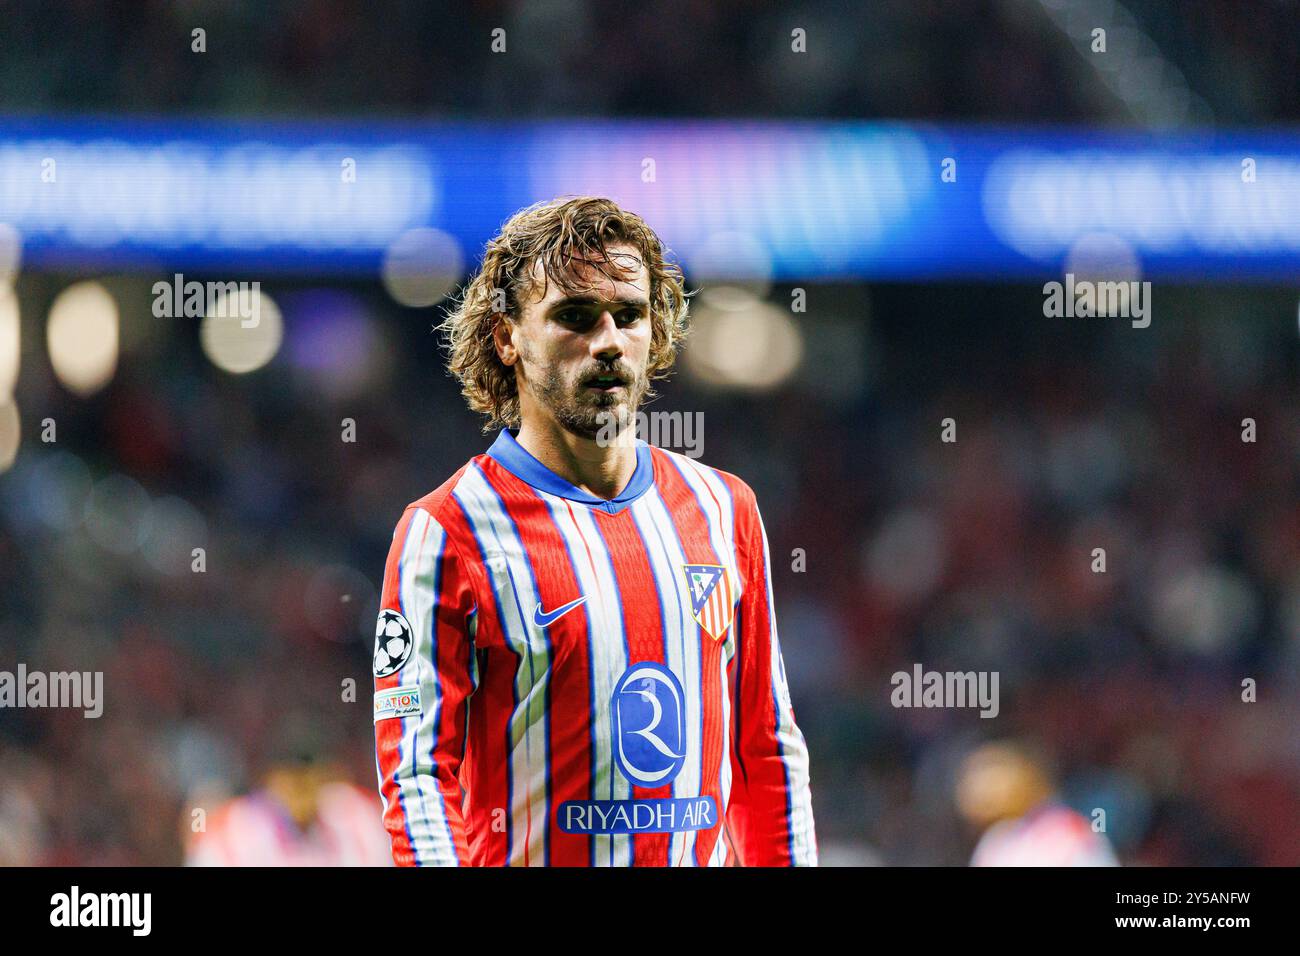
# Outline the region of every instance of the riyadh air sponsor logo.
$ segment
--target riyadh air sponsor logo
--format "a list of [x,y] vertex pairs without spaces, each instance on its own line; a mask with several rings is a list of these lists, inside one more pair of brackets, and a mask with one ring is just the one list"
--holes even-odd
[[637,786],[656,787],[669,783],[680,771],[684,763],[685,699],[680,682],[666,666],[652,662],[643,662],[630,666],[617,683],[611,702],[611,715],[617,765],[626,778]]
[[548,627],[563,616],[581,605],[586,601],[586,597],[582,596],[548,612],[544,612],[540,601],[536,606],[533,617],[534,623],[541,628]]
[[[636,786],[656,788],[667,785],[679,774],[685,762],[685,698],[681,683],[672,671],[657,662],[643,662],[631,665],[616,684],[610,700],[615,759],[620,772]],[[575,800],[562,802],[555,812],[562,832],[593,835],[675,832],[713,828],[719,822],[716,800],[708,794],[688,797],[608,800]]]
[[717,806],[711,795],[687,798],[599,801],[566,801],[558,807],[557,816],[561,830],[566,833],[598,835],[674,832],[707,829],[718,824]]

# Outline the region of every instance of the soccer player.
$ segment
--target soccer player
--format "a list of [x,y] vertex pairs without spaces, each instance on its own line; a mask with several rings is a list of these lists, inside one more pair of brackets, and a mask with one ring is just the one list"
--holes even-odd
[[471,408],[501,429],[491,447],[406,509],[397,525],[384,576],[374,665],[377,765],[394,860],[401,865],[645,866],[816,865],[807,748],[791,706],[776,629],[767,539],[752,490],[741,479],[637,439],[633,414],[672,364],[685,329],[687,302],[679,271],[645,221],[604,198],[580,197],[540,204],[516,213],[487,246],[482,264],[444,324],[453,371]]
[[266,775],[263,786],[254,792],[224,801],[214,810],[201,832],[192,832],[188,814],[183,821],[186,837],[186,866],[391,866],[387,836],[375,820],[374,794],[343,780],[335,767],[320,759],[320,754],[281,754]]
[[1087,818],[1060,802],[1046,768],[1026,750],[1011,743],[989,743],[978,748],[966,757],[959,771],[956,796],[959,812],[971,825],[983,831],[969,865],[978,867],[1025,866],[1080,867],[1119,866],[1118,861],[1106,835],[1094,831]]

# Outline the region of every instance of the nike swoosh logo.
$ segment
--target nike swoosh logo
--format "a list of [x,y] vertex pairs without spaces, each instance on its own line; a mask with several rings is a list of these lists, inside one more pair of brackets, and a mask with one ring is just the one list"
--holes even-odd
[[543,612],[540,601],[535,608],[533,619],[537,626],[543,628],[548,627],[561,617],[586,602],[586,597],[582,596],[549,612]]

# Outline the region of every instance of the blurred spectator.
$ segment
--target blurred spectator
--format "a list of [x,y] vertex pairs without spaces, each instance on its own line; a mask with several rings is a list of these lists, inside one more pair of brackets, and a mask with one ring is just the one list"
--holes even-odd
[[260,790],[222,803],[209,817],[200,804],[209,802],[196,792],[189,818],[186,864],[194,866],[386,866],[392,863],[388,836],[378,818],[375,795],[338,779],[338,769],[322,762],[317,742],[303,746],[300,741],[276,757]]
[[968,755],[961,768],[956,785],[956,801],[963,818],[982,833],[971,860],[971,866],[1114,866],[1118,862],[1104,833],[1093,830],[1087,817],[1064,805],[1041,762],[1011,743],[986,744]]

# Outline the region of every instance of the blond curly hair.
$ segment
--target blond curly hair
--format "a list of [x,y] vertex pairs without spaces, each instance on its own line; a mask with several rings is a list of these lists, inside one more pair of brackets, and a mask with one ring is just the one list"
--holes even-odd
[[[470,408],[486,416],[485,433],[496,427],[516,427],[521,423],[515,371],[499,359],[492,334],[498,322],[521,319],[523,306],[537,290],[533,272],[539,259],[543,266],[542,283],[554,282],[567,291],[576,291],[573,264],[579,260],[596,268],[609,278],[626,278],[625,272],[611,263],[607,247],[626,244],[636,249],[649,275],[651,336],[647,378],[652,381],[668,376],[687,331],[688,297],[679,265],[668,260],[666,247],[642,218],[606,198],[582,196],[540,202],[515,213],[487,245],[479,272],[467,283],[439,326],[449,353],[448,369],[458,380]],[[655,397],[652,388],[645,397]]]

